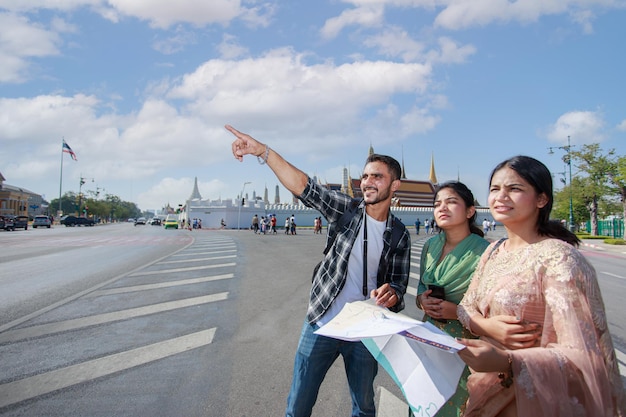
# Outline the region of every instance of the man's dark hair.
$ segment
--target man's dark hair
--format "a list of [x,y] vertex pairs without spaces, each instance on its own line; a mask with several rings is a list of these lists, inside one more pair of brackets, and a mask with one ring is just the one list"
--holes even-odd
[[370,154],[366,160],[366,164],[374,162],[381,162],[385,164],[388,168],[390,172],[393,181],[401,178],[402,171],[400,163],[392,157],[386,155],[376,154]]

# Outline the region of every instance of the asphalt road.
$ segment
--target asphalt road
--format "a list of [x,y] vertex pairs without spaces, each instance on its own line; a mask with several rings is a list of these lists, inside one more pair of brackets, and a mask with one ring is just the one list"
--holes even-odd
[[[56,228],[0,233],[0,416],[278,416],[283,415],[299,333],[304,319],[313,266],[320,260],[325,237],[303,229],[296,235],[255,235],[249,231],[213,230],[188,231],[124,224],[75,229]],[[586,246],[582,249],[598,271],[613,334],[619,352],[625,352],[622,301],[625,290],[624,264],[626,256],[617,251]],[[315,416],[349,416],[350,402],[341,360],[337,361],[324,381],[314,412]],[[401,401],[402,394],[382,368],[376,380],[378,417],[406,416],[406,407]],[[412,271],[405,315],[422,318],[414,303],[420,250],[427,236],[413,237]],[[502,234],[497,232],[488,237],[497,238]]]
[[[305,231],[296,236],[259,236],[246,231],[184,231],[123,224],[91,228],[38,230],[0,235],[0,244],[8,250],[0,259],[0,392],[0,416],[282,416],[291,376],[293,358],[306,307],[312,267],[320,257],[325,237]],[[332,416],[349,415],[350,403],[340,359],[331,370],[319,396],[314,415]],[[401,393],[382,370],[377,382],[380,391],[392,400]],[[403,416],[406,407],[399,403]]]

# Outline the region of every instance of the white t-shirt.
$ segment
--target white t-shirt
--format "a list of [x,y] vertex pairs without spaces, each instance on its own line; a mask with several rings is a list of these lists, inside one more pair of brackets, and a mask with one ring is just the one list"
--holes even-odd
[[360,228],[352,249],[348,263],[348,270],[345,285],[334,300],[330,307],[320,319],[317,323],[320,327],[331,320],[342,310],[346,303],[370,298],[370,292],[377,287],[377,276],[378,268],[383,247],[383,236],[386,226],[386,221],[378,221],[366,214],[368,243],[367,246],[367,255],[368,259],[367,266],[368,281],[367,286],[367,295],[363,297],[363,227]]

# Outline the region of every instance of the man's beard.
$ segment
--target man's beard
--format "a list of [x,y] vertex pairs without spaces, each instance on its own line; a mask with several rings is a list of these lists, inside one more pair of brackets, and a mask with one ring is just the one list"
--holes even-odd
[[[364,197],[365,204],[375,204],[385,200],[389,197],[390,193],[389,188],[385,189],[381,192],[378,188],[374,187],[368,187],[362,190]],[[376,191],[376,197],[374,200],[368,201],[366,197],[365,197],[367,189],[368,190],[372,190]]]

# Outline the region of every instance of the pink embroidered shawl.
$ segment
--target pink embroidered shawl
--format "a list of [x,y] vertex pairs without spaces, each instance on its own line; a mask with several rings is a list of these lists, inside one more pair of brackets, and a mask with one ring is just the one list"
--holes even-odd
[[498,315],[511,315],[542,324],[540,346],[512,351],[514,383],[510,389],[501,388],[496,373],[472,373],[467,383],[470,394],[466,416],[497,416],[503,408],[515,401],[518,416],[570,417],[575,416],[626,416],[625,408],[626,400],[611,337],[608,330],[606,316],[595,270],[573,246],[556,239],[547,239],[532,245],[510,252],[501,245],[491,254],[494,243],[485,251],[479,263],[469,288],[458,308],[459,319],[468,329],[470,317],[477,314],[487,317]]

